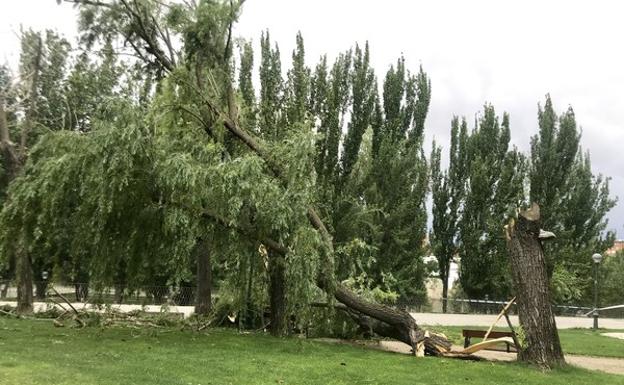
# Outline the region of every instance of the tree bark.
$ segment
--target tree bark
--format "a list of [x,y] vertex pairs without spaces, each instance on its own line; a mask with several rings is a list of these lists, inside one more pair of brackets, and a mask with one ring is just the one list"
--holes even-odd
[[269,284],[270,304],[270,331],[273,336],[283,336],[287,334],[288,330],[288,326],[286,310],[285,263],[284,256],[278,253],[274,250],[269,250],[269,276],[270,280]]
[[530,209],[519,214],[517,221],[512,221],[505,227],[508,253],[510,258],[514,288],[516,292],[519,320],[525,335],[525,341],[521,341],[521,345],[518,355],[519,360],[532,363],[544,368],[551,368],[565,363],[556,326],[554,314],[552,310],[550,292],[545,260],[542,245],[539,238],[540,230],[540,213],[539,206],[534,203]]
[[442,291],[442,311],[443,313],[447,313],[448,301],[448,273],[446,276],[442,278],[442,282],[443,286]]
[[[351,308],[343,304],[337,304],[333,307],[348,314],[359,326],[361,331],[367,334],[374,333],[385,337],[389,337],[405,343],[411,346],[411,341],[406,339],[406,335],[394,327],[377,319],[370,317],[358,312]],[[441,356],[448,354],[451,348],[452,343],[444,337],[440,335],[432,333],[424,336],[424,341],[425,353],[430,355]],[[311,305],[325,307],[329,304],[318,304]]]
[[114,296],[113,294],[114,299],[113,300],[115,304],[122,304],[124,299],[125,284],[123,283],[116,283],[114,286]]
[[208,242],[204,240],[198,240],[197,251],[197,291],[196,298],[195,313],[199,315],[207,315],[211,313],[212,309],[212,300],[211,295],[212,279],[211,256]]
[[29,313],[33,311],[33,274],[31,261],[29,255],[21,250],[17,258],[17,313]]

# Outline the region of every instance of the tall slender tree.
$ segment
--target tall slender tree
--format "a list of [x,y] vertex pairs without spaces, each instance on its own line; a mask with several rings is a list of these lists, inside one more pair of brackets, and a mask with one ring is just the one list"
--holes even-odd
[[431,162],[432,224],[430,235],[432,250],[438,263],[438,270],[442,285],[443,312],[446,314],[450,271],[451,264],[459,251],[458,246],[459,225],[461,218],[461,210],[465,194],[465,186],[467,178],[467,123],[465,119],[460,122],[456,116],[451,122],[451,142],[449,152],[449,165],[446,171],[441,170],[441,148],[436,146],[435,141],[432,147]]
[[[556,273],[555,299],[559,301],[578,301],[584,299],[589,302],[591,295],[591,286],[587,277],[591,277],[592,262],[588,256],[596,252],[603,253],[609,246],[615,237],[611,232],[605,232],[607,224],[606,214],[617,202],[609,195],[609,179],[602,176],[593,174],[588,153],[583,155],[580,145],[581,132],[577,126],[575,114],[571,107],[558,116],[553,106],[551,98],[547,95],[543,106],[538,106],[539,133],[531,138],[530,200],[539,204],[542,210],[543,226],[557,234],[557,239],[544,245],[549,277]],[[569,278],[563,281],[557,278],[565,274]]]
[[466,294],[472,298],[482,298],[487,295],[491,298],[502,298],[508,296],[511,290],[511,285],[505,243],[500,230],[502,221],[524,202],[525,161],[523,156],[516,148],[509,150],[510,131],[508,114],[500,119],[491,105],[486,105],[467,142],[467,163],[468,177],[462,217],[460,223],[459,239],[461,243],[460,254],[460,281]]

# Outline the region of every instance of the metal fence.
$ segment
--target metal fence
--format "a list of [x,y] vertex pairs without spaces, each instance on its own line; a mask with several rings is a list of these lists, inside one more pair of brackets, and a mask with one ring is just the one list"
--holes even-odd
[[[456,314],[498,314],[507,302],[494,300],[482,299],[465,299],[449,298],[447,301],[447,313]],[[437,299],[430,299],[426,302],[412,302],[406,301],[400,302],[396,305],[412,312],[443,313],[443,299],[439,298]],[[568,305],[553,305],[554,314],[558,316],[586,317],[593,309],[592,307]],[[600,310],[600,316],[610,318],[624,318],[624,309],[618,309]],[[508,314],[517,314],[517,308],[515,303],[510,306]]]
[[[60,300],[58,292],[72,302],[79,302],[93,304],[157,305],[191,306],[195,304],[196,288],[188,286],[149,286],[133,287],[122,285],[115,285],[111,287],[100,287],[83,283],[63,283],[35,282],[33,286],[35,295],[35,301],[52,302]],[[447,303],[447,313],[456,314],[498,314],[507,302],[487,299],[466,299],[448,298]],[[400,301],[396,306],[414,312],[443,313],[443,299],[430,299],[425,302]],[[553,305],[553,310],[557,316],[569,316],[586,317],[594,308],[583,306],[560,305]],[[13,302],[17,300],[17,289],[14,281],[0,281],[0,302]],[[624,308],[600,310],[600,316],[610,318],[624,318]],[[509,309],[509,314],[517,314],[516,306],[514,303]]]

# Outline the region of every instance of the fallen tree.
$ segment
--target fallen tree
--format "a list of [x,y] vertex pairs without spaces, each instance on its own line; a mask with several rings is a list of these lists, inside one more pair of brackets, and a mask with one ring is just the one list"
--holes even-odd
[[[179,84],[195,97],[199,113],[186,109],[202,127],[208,137],[214,138],[218,126],[222,125],[229,134],[227,141],[238,142],[263,160],[268,173],[274,176],[286,190],[289,186],[287,178],[283,176],[284,168],[262,141],[240,124],[239,112],[244,110],[237,103],[237,96],[232,85],[230,62],[232,55],[232,27],[243,1],[231,1],[222,5],[229,8],[230,14],[227,19],[210,31],[211,35],[204,38],[205,42],[195,43],[213,43],[208,53],[201,45],[189,47],[184,54],[174,52],[168,33],[151,33],[161,30],[158,18],[150,15],[149,5],[159,9],[159,5],[150,3],[143,4],[126,0],[97,2],[82,0],[70,0],[84,9],[103,9],[103,19],[110,17],[125,28],[114,29],[132,48],[138,57],[161,78],[176,71],[178,57],[183,57],[187,68],[195,68],[196,84],[187,82]],[[420,350],[435,355],[444,355],[449,351],[450,342],[442,336],[433,337],[420,328],[414,318],[406,311],[367,301],[332,278],[322,275],[316,279],[318,286],[347,308],[356,320],[382,336],[396,339],[411,346],[415,354]],[[327,261],[332,261],[334,254],[333,238],[316,207],[308,206],[306,212],[310,224],[319,234],[323,244],[318,253],[328,255]],[[273,240],[262,237],[261,241],[271,251],[281,257],[288,255],[288,248]],[[212,215],[217,222],[231,228],[241,224]],[[255,229],[235,228],[253,238],[256,234]],[[192,15],[187,22],[192,23]]]
[[[357,324],[367,330],[372,331],[381,336],[395,339],[411,346],[413,353],[417,354],[420,348],[421,352],[424,345],[424,353],[437,356],[453,356],[454,354],[450,352],[451,344],[449,340],[441,335],[429,333],[419,327],[415,319],[406,311],[369,301],[359,296],[341,283],[335,283],[333,290],[328,289],[328,285],[321,276],[317,283],[320,288],[333,295],[340,304],[337,309],[346,311]],[[256,237],[252,229],[245,229],[238,226],[214,213],[207,211],[203,214],[225,228],[232,229],[244,235],[255,239],[261,242],[270,250],[279,255],[284,256],[288,255],[288,248],[273,239]]]

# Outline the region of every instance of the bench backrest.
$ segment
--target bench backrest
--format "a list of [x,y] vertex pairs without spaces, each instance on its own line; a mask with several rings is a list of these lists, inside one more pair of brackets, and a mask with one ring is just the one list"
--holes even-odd
[[[482,338],[485,336],[486,332],[485,330],[475,330],[466,329],[462,330],[462,336],[465,337],[469,337]],[[512,332],[500,331],[491,331],[489,335],[488,334],[488,338],[493,338],[510,337],[514,336]]]

